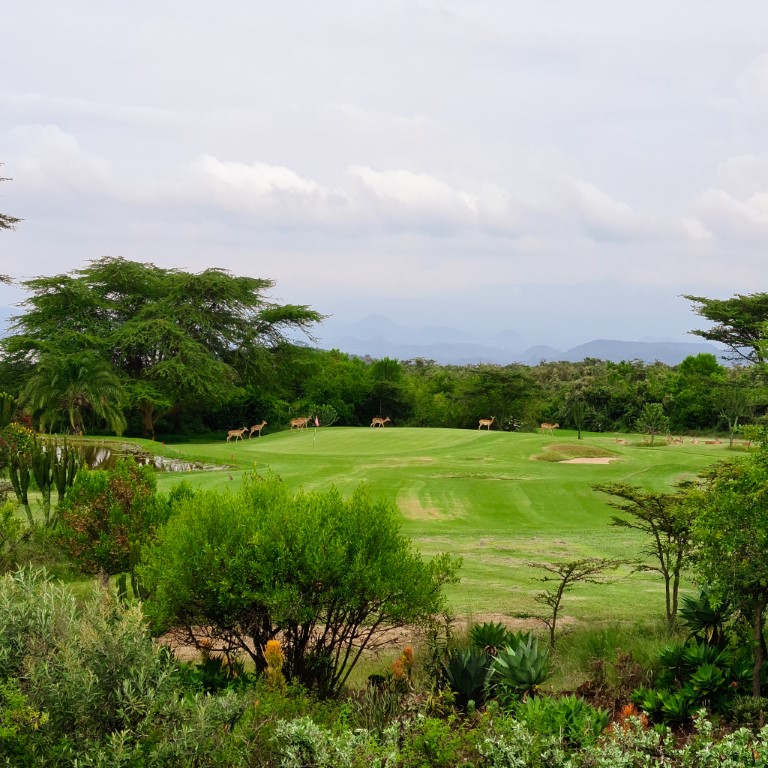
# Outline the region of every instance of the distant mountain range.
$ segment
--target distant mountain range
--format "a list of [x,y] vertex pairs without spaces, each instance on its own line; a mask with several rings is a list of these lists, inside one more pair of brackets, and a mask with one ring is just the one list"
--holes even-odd
[[689,356],[708,352],[720,358],[725,350],[713,344],[697,342],[594,340],[566,350],[561,350],[548,346],[531,346],[522,335],[513,330],[505,330],[481,339],[453,328],[428,326],[417,328],[403,326],[384,316],[371,315],[359,321],[349,324],[324,324],[318,332],[319,346],[326,349],[335,348],[347,353],[363,357],[368,356],[379,359],[385,357],[402,360],[420,358],[433,360],[444,365],[462,365],[482,363],[508,364],[515,363],[535,365],[543,361],[583,361],[586,357],[617,362],[635,360],[651,363],[657,361],[675,366]]

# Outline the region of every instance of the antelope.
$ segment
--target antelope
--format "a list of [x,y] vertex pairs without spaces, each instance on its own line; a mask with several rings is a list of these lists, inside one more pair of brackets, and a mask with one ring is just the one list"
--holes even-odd
[[255,425],[250,428],[249,433],[249,439],[251,438],[253,433],[257,432],[259,437],[261,437],[261,432],[263,428],[267,423],[265,419],[259,424]]
[[242,427],[244,428],[233,430],[229,430],[227,434],[226,442],[229,442],[232,437],[235,437],[236,441],[239,439],[242,440],[243,438],[243,434],[249,429],[246,427]]
[[390,417],[383,418],[379,417],[373,417],[370,427],[384,427],[385,423],[389,422],[391,421]]
[[622,445],[630,445],[629,441],[625,439],[621,439],[617,437],[615,440],[616,443]]
[[293,430],[295,428],[300,430],[306,428],[307,424],[309,420],[309,417],[299,417],[290,420],[290,430]]
[[715,438],[717,439],[704,441],[705,446],[706,445],[712,445],[721,444],[722,442],[719,438]]
[[491,426],[495,419],[495,415],[489,419],[484,418],[479,420],[479,424],[478,429],[479,431],[484,426],[489,432]]
[[549,424],[551,423],[542,423],[540,426],[541,430],[552,434],[554,429],[559,428],[559,423]]

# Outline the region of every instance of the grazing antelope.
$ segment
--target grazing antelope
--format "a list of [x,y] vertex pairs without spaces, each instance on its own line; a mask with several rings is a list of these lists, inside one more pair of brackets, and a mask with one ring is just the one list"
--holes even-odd
[[721,444],[722,442],[719,438],[715,438],[717,439],[704,441],[705,446],[706,445],[712,445]]
[[491,426],[495,419],[495,415],[489,419],[480,419],[478,429],[479,431],[484,426],[489,432]]
[[390,417],[383,418],[379,417],[374,417],[370,425],[372,427],[384,427],[385,423],[389,422],[391,421]]
[[541,430],[552,434],[554,429],[559,428],[559,423],[549,424],[551,423],[542,423],[540,426]]
[[625,439],[621,439],[617,437],[615,440],[616,443],[622,445],[630,445],[629,441]]
[[299,417],[290,420],[290,430],[293,430],[295,428],[300,430],[306,428],[307,424],[309,421],[309,417]]
[[235,437],[236,441],[239,439],[241,440],[243,439],[243,435],[248,429],[246,426],[241,429],[237,430],[229,430],[227,434],[226,442],[229,442],[232,437]]
[[261,432],[263,428],[268,423],[264,420],[259,424],[255,425],[250,428],[249,433],[249,439],[251,438],[253,433],[257,432],[259,437],[261,437]]

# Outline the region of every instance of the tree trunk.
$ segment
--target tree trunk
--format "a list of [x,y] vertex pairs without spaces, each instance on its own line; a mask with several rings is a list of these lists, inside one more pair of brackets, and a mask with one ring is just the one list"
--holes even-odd
[[755,606],[755,612],[753,620],[754,661],[752,687],[752,694],[754,698],[759,698],[761,694],[761,677],[762,667],[764,660],[764,652],[765,646],[763,634],[763,618],[766,601],[766,596],[761,596],[758,600]]
[[151,405],[141,405],[140,409],[142,420],[144,437],[150,439],[154,439],[155,434],[154,429],[153,409]]

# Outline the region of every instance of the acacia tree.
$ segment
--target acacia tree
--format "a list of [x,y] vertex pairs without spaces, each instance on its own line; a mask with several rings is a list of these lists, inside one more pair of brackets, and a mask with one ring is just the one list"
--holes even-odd
[[764,620],[768,597],[768,449],[763,444],[756,453],[728,463],[721,463],[702,475],[700,488],[691,491],[691,503],[698,509],[693,531],[696,545],[695,560],[696,568],[716,599],[727,601],[752,624],[754,657],[752,691],[755,698],[761,695],[761,674],[765,656]]
[[721,387],[718,392],[717,398],[720,408],[720,415],[727,421],[729,432],[729,447],[732,447],[735,434],[739,427],[739,420],[748,414],[752,406],[750,394],[744,387],[734,383],[730,383]]
[[653,445],[655,436],[659,434],[664,434],[668,432],[669,428],[669,418],[665,415],[662,403],[646,403],[636,422],[636,429],[641,433],[650,435],[651,439],[651,445]]
[[710,330],[694,330],[690,332],[711,341],[722,343],[732,351],[731,359],[763,364],[767,360],[765,346],[766,332],[765,327],[768,320],[768,293],[755,293],[753,294],[736,294],[731,299],[720,300],[688,295],[683,297],[695,303],[694,311],[714,324]]
[[214,268],[195,274],[107,256],[69,274],[35,278],[21,283],[33,295],[22,305],[27,312],[12,319],[11,332],[1,343],[11,361],[39,365],[43,351],[52,346],[65,355],[86,348],[110,364],[124,383],[129,404],[140,413],[145,436],[152,437],[159,418],[204,404],[213,405],[227,397],[240,378],[249,375],[255,357],[261,362],[261,351],[284,342],[288,331],[307,331],[323,316],[303,305],[279,305],[270,301],[264,293],[275,284],[271,280],[235,276],[224,270]]
[[548,575],[539,578],[543,582],[556,582],[554,588],[540,593],[533,597],[535,601],[548,607],[551,612],[547,616],[537,616],[548,628],[550,635],[550,647],[554,649],[556,637],[556,630],[561,604],[565,593],[571,590],[575,584],[580,583],[602,584],[606,582],[601,576],[607,570],[617,568],[621,561],[601,558],[584,558],[560,563],[542,563],[530,562],[529,566],[546,571]]
[[653,560],[653,565],[638,559],[633,564],[634,571],[658,572],[663,577],[665,586],[665,606],[667,625],[670,632],[674,627],[679,607],[679,590],[682,573],[689,561],[693,546],[693,528],[694,511],[688,502],[687,490],[681,489],[674,493],[649,492],[625,483],[593,484],[593,489],[613,497],[607,504],[624,513],[627,517],[612,516],[611,525],[644,532],[651,540],[641,549],[642,553]]
[[425,563],[407,538],[400,533],[397,511],[388,502],[374,501],[362,487],[346,500],[336,490],[292,495],[278,478],[250,476],[237,493],[199,492],[180,502],[175,513],[146,552],[140,574],[150,596],[144,606],[158,629],[185,628],[188,642],[200,643],[199,627],[210,627],[208,638],[218,651],[247,653],[259,671],[265,669],[265,643],[279,635],[285,651],[285,674],[326,696],[334,695],[344,684],[361,654],[385,641],[385,630],[425,621],[444,607],[443,585],[454,578],[459,564],[445,554]]

